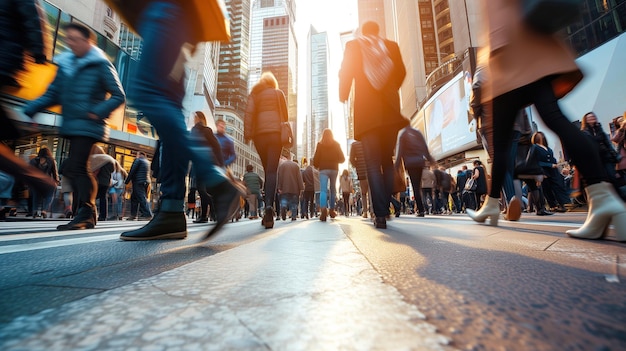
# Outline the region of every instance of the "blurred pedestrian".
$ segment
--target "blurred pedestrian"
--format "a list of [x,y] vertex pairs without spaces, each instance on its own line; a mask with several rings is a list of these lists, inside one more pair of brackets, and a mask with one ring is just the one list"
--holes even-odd
[[116,161],[114,165],[114,170],[111,175],[111,185],[109,191],[111,198],[112,206],[111,206],[113,214],[106,219],[111,220],[122,220],[123,214],[123,202],[125,187],[125,180],[128,175],[122,166]]
[[262,200],[261,190],[263,187],[263,181],[259,175],[254,170],[253,166],[249,163],[246,167],[246,172],[243,177],[243,181],[249,193],[247,196],[247,200],[249,205],[249,219],[257,219],[259,214],[258,211],[260,211]]
[[354,83],[354,129],[355,139],[362,142],[367,166],[367,174],[375,217],[374,225],[378,228],[386,228],[386,218],[389,214],[389,200],[393,190],[395,170],[392,159],[398,131],[408,124],[408,120],[401,115],[400,108],[399,89],[405,77],[406,73],[398,44],[380,37],[378,24],[370,20],[361,26],[361,34],[357,39],[347,42],[339,76],[339,97],[342,102],[348,101]]
[[302,197],[302,201],[304,205],[302,207],[302,213],[305,219],[314,218],[316,212],[315,207],[316,207],[315,200],[315,180],[314,167],[308,163],[302,174],[304,185],[304,189]]
[[89,169],[95,178],[97,185],[97,193],[96,198],[99,202],[98,221],[106,221],[108,218],[108,200],[109,188],[111,187],[112,175],[115,169],[115,165],[117,162],[114,158],[104,152],[104,150],[98,145],[93,145],[91,155],[89,158]]
[[288,210],[290,212],[292,222],[293,221],[297,220],[299,197],[304,189],[304,184],[297,160],[292,160],[286,159],[278,166],[277,185],[278,192],[280,195],[280,208],[281,218],[285,221]]
[[216,120],[216,131],[215,136],[219,143],[223,160],[223,166],[228,167],[236,161],[236,154],[233,139],[226,134],[226,121],[222,119]]
[[350,213],[350,201],[351,195],[354,191],[353,182],[348,170],[344,169],[341,176],[339,180],[340,187],[340,191],[342,194],[342,198],[344,209],[344,215],[349,217]]
[[620,199],[610,183],[601,162],[597,156],[597,147],[563,115],[558,105],[558,100],[570,91],[582,78],[582,74],[576,65],[573,53],[563,44],[558,36],[536,31],[525,22],[520,0],[482,0],[488,40],[479,55],[479,63],[488,70],[488,78],[482,93],[482,102],[491,101],[493,114],[494,134],[493,138],[494,156],[492,171],[492,182],[489,195],[479,211],[467,211],[469,216],[477,222],[483,222],[489,217],[492,225],[497,225],[499,214],[499,196],[507,166],[513,125],[517,111],[533,103],[545,124],[557,134],[578,170],[583,174],[588,185],[586,189],[589,201],[588,217],[581,228],[567,231],[568,235],[580,238],[595,239],[603,237],[609,224],[613,221],[618,240],[626,242],[626,206]]
[[219,26],[215,21],[210,2],[202,1],[160,0],[132,1],[120,0],[107,0],[127,24],[142,37],[141,67],[137,70],[134,84],[136,108],[145,114],[157,132],[162,144],[160,175],[161,180],[159,210],[149,223],[139,229],[121,233],[121,240],[185,239],[187,235],[187,222],[184,212],[186,189],[185,179],[189,170],[188,165],[191,160],[201,183],[205,185],[212,196],[216,211],[216,224],[205,234],[204,239],[210,238],[225,225],[239,208],[239,196],[245,192],[231,182],[223,168],[216,165],[215,156],[203,141],[192,137],[188,131],[182,111],[182,102],[185,95],[185,54],[193,54],[198,43],[216,39],[207,30],[207,26]]
[[[130,215],[126,220],[136,220],[139,212],[139,220],[152,220],[152,212],[148,203],[148,195],[150,184],[149,172],[150,166],[144,151],[137,151],[135,160],[134,160],[124,184],[128,184],[132,183],[131,204]],[[195,205],[195,192],[192,198]]]
[[272,72],[263,72],[259,81],[255,84],[248,98],[244,123],[244,140],[248,142],[252,140],[260,158],[265,175],[264,192],[265,196],[264,200],[265,206],[262,222],[265,228],[272,228],[274,224],[274,210],[272,206],[275,201],[276,193],[277,171],[282,150],[281,133],[281,123],[287,122],[287,116],[280,112],[287,110],[284,94],[279,88],[276,78]]
[[[52,179],[55,184],[59,184],[59,176],[56,162],[49,148],[45,147],[41,147],[36,157],[29,161],[32,166],[37,168]],[[51,211],[52,202],[55,197],[55,191],[51,192],[47,191],[43,193],[36,189],[30,189],[32,198],[33,208],[33,218],[39,217],[46,218]]]
[[335,210],[336,200],[336,185],[338,173],[338,165],[345,161],[345,157],[338,142],[334,139],[332,129],[326,128],[323,132],[320,140],[317,144],[313,158],[314,166],[319,169],[320,185],[320,221],[326,221],[327,217],[335,218],[336,214]]
[[581,130],[590,137],[597,146],[599,151],[599,157],[602,163],[608,177],[608,180],[613,184],[617,192],[619,188],[616,177],[617,173],[616,168],[617,164],[621,161],[621,155],[614,147],[607,133],[605,133],[600,122],[594,112],[588,112],[583,117],[581,123]]
[[[44,18],[38,3],[34,0],[3,0],[0,4],[0,60],[0,90],[10,87],[19,87],[15,76],[23,70],[25,60],[34,60],[36,64],[46,64],[46,47],[44,41]],[[56,188],[55,182],[49,177],[16,156],[14,151],[2,142],[0,142],[0,170],[27,184],[31,188],[42,194],[53,192]],[[0,140],[6,140],[18,138],[20,133],[7,114],[4,104],[0,104]]]
[[87,168],[88,161],[92,147],[96,142],[108,140],[108,128],[106,120],[114,110],[124,103],[125,95],[114,66],[107,58],[103,51],[93,45],[94,33],[86,26],[76,21],[63,25],[65,32],[65,40],[71,51],[58,55],[55,60],[59,67],[55,78],[44,95],[26,105],[24,109],[25,114],[32,117],[38,112],[58,104],[62,106],[63,114],[60,135],[70,140],[68,163],[64,173],[71,179],[78,209],[70,223],[57,226],[57,230],[72,230],[93,228],[96,224],[96,212],[95,199],[97,191],[96,181]]
[[417,206],[417,217],[424,217],[426,210],[423,200],[422,193],[422,174],[427,160],[432,165],[436,165],[436,161],[431,155],[424,137],[420,131],[410,126],[408,126],[401,130],[398,136],[396,154],[396,165],[402,162],[409,176],[413,189],[415,202]]
[[59,170],[61,190],[63,198],[64,208],[63,218],[72,218],[74,213],[76,213],[76,209],[74,206],[75,204],[73,200],[74,196],[74,191],[72,187],[72,183],[70,178],[65,174],[65,171],[69,162],[67,158],[62,161]]

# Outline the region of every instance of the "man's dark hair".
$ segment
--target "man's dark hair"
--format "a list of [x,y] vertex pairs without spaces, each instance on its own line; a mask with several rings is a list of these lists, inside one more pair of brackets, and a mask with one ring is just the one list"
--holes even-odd
[[251,164],[247,164],[249,165],[246,165],[246,171],[248,172],[252,172],[253,170],[253,166]]
[[146,153],[142,151],[138,151],[138,155],[146,157]]
[[83,37],[90,40],[93,40],[94,36],[94,35],[91,29],[85,25],[78,22],[73,22],[66,24],[62,27],[66,32],[68,29],[72,29],[77,31],[80,32]]
[[379,33],[379,26],[376,22],[372,21],[366,21],[362,26],[361,31],[363,35],[378,35]]

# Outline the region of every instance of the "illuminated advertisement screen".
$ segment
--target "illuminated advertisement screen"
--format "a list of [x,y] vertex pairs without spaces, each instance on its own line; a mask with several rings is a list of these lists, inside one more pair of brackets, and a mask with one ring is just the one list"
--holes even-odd
[[425,136],[431,153],[435,159],[441,159],[450,155],[461,152],[478,145],[475,122],[469,113],[469,98],[471,90],[471,80],[468,74],[461,72],[447,83],[428,100],[423,109],[423,121],[425,128]]

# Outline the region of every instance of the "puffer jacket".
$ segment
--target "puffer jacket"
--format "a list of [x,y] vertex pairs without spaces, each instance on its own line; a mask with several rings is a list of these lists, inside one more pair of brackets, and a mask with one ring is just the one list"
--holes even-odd
[[271,133],[281,133],[281,122],[287,122],[287,116],[281,116],[280,110],[281,106],[278,104],[283,104],[284,111],[287,111],[284,94],[279,90],[269,86],[259,83],[253,89],[248,99],[244,121],[244,137],[245,141],[253,139],[257,135]]
[[[59,55],[57,62],[59,69],[55,78],[44,95],[26,105],[24,112],[27,116],[31,116],[44,109],[58,104],[62,105],[62,113],[63,119],[60,130],[61,135],[66,137],[79,136],[88,137],[107,142],[109,130],[105,120],[117,108],[125,102],[125,94],[114,67],[101,50],[94,46],[87,54],[76,63],[74,54],[70,52]],[[94,114],[99,118],[95,120],[88,116],[89,112]],[[108,92],[110,97],[106,98]]]
[[36,59],[45,59],[43,35],[42,34],[41,21],[35,0],[3,0],[0,4],[0,48],[0,76],[11,77],[19,70],[23,68],[23,63],[24,53],[27,52]]

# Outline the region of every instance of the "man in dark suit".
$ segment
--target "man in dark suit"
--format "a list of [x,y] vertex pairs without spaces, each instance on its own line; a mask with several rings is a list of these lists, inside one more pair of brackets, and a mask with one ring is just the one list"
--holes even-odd
[[360,37],[346,44],[344,57],[339,75],[339,89],[340,101],[347,101],[354,82],[354,131],[355,139],[361,141],[366,155],[367,172],[375,217],[374,225],[378,228],[386,228],[386,217],[389,213],[389,202],[393,190],[394,176],[393,154],[398,131],[408,124],[408,120],[401,115],[400,108],[399,89],[407,73],[397,43],[382,38],[378,35],[379,25],[370,21],[363,24]]

